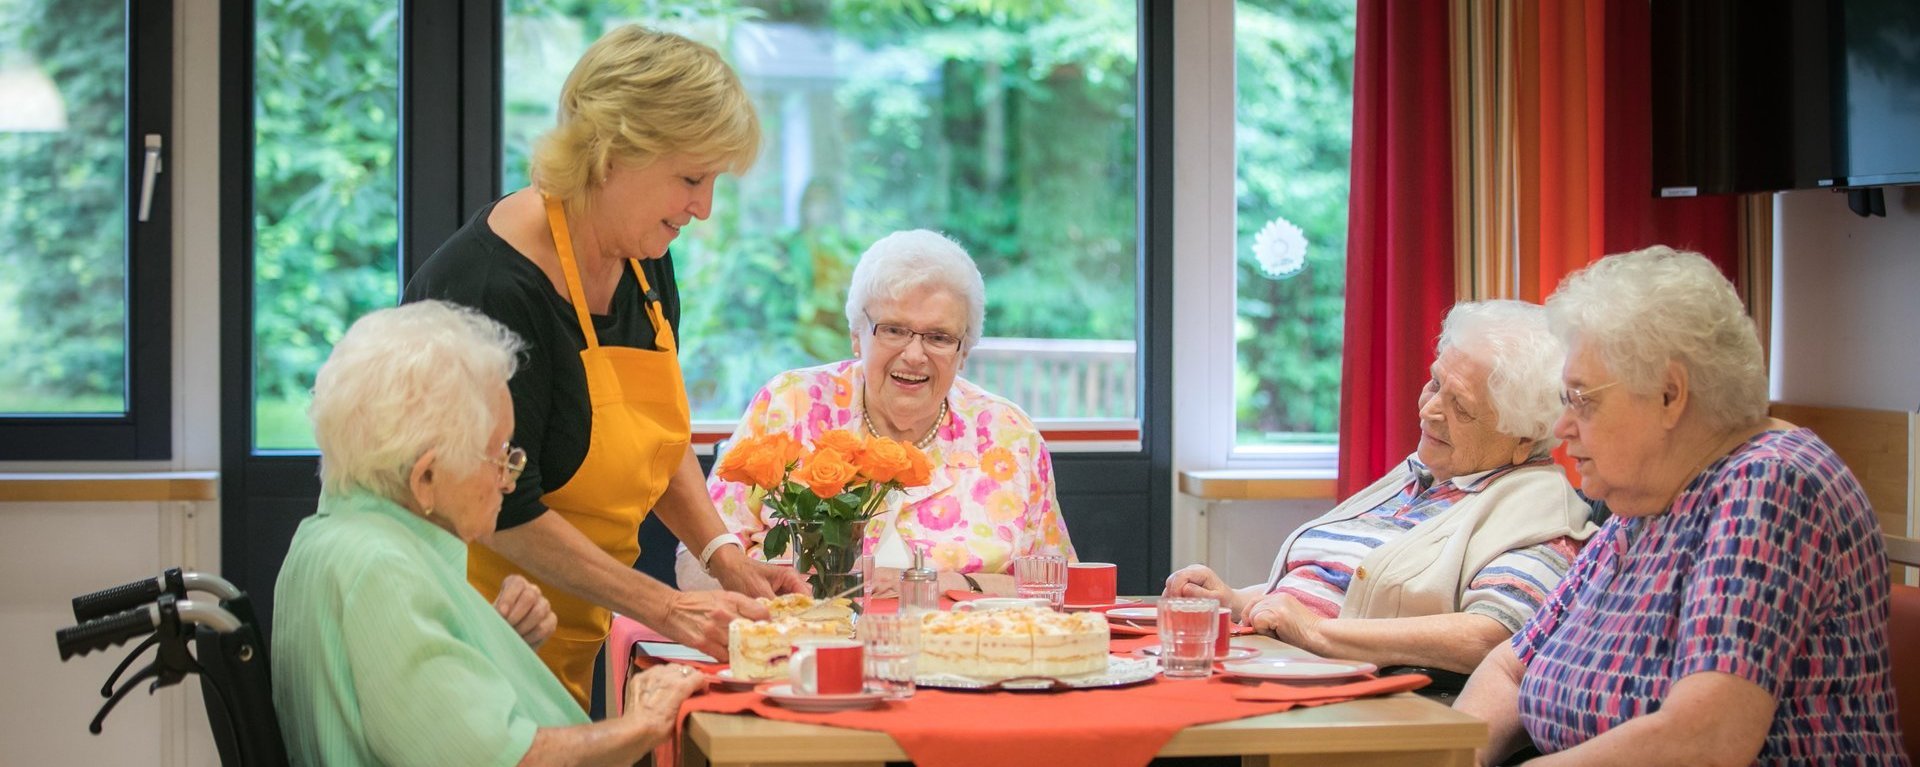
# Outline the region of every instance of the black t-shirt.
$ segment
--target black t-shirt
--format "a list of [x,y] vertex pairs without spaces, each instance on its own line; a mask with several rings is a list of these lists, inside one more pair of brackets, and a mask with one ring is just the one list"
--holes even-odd
[[[539,497],[564,485],[582,464],[589,444],[591,420],[590,402],[579,352],[587,346],[572,304],[557,291],[542,270],[495,233],[486,222],[497,201],[487,205],[438,248],[407,283],[401,302],[441,299],[473,307],[512,330],[527,344],[517,371],[509,383],[516,421],[513,442],[528,452],[528,465],[513,491],[505,497],[497,527],[503,530],[533,520],[546,510]],[[611,315],[592,315],[600,345],[653,349],[655,333],[642,291],[631,269],[624,268],[610,305]],[[650,285],[656,289],[669,324],[678,327],[680,305],[670,254],[660,259],[639,261]]]

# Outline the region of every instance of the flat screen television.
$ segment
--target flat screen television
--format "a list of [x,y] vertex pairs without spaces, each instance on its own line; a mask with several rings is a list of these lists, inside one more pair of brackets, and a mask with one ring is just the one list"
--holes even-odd
[[1652,0],[1653,192],[1661,197],[1920,183],[1920,0]]
[[1833,144],[1833,174],[1819,182],[1822,187],[1852,187],[1920,183],[1920,0],[1847,0],[1834,4],[1839,17],[1833,24],[1840,42],[1832,63],[1834,121]]

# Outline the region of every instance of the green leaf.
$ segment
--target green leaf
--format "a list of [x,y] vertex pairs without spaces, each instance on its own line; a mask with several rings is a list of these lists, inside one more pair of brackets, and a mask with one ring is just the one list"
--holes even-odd
[[790,529],[788,525],[782,524],[777,524],[770,527],[763,542],[763,552],[766,558],[770,559],[782,556],[786,550],[790,535]]

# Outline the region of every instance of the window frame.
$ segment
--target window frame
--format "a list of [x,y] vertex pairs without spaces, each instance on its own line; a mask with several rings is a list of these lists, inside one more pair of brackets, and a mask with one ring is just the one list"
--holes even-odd
[[[0,417],[0,461],[165,460],[172,459],[172,274],[174,265],[172,247],[174,180],[181,176],[173,163],[174,140],[173,111],[174,0],[144,0],[127,4],[127,37],[126,224],[126,412],[115,415],[17,415]],[[140,204],[144,135],[160,135],[160,177],[156,179],[147,222],[135,220]]]
[[1174,202],[1176,261],[1183,276],[1195,278],[1177,287],[1175,385],[1181,392],[1203,392],[1204,396],[1183,396],[1175,405],[1175,419],[1181,426],[1178,464],[1184,469],[1234,469],[1270,471],[1289,478],[1330,479],[1337,475],[1338,445],[1240,445],[1237,432],[1235,379],[1238,365],[1236,329],[1238,301],[1235,255],[1238,251],[1236,194],[1237,154],[1234,137],[1237,103],[1234,20],[1235,0],[1206,0],[1178,4],[1176,27],[1183,65],[1193,68],[1178,75],[1181,86],[1176,106],[1176,129],[1183,139],[1175,150],[1182,196]]

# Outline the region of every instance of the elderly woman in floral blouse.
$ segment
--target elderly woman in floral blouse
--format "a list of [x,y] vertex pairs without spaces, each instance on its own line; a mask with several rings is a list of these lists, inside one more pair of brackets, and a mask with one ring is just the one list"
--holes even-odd
[[[1016,556],[1038,553],[1074,554],[1056,498],[1050,455],[1037,428],[1019,407],[957,375],[982,331],[985,305],[984,284],[970,256],[956,242],[930,230],[896,232],[871,245],[855,267],[846,308],[853,359],[778,374],[752,399],[732,440],[785,431],[809,448],[825,432],[845,428],[914,445],[926,452],[933,464],[930,484],[895,493],[865,528],[863,547],[879,567],[905,567],[914,548],[926,551],[929,564],[941,571],[942,587],[1011,593],[1010,566]],[[748,485],[711,478],[708,491],[726,522],[740,535],[750,554],[759,558],[771,518]],[[683,552],[678,570],[683,587],[700,580],[698,560]]]

